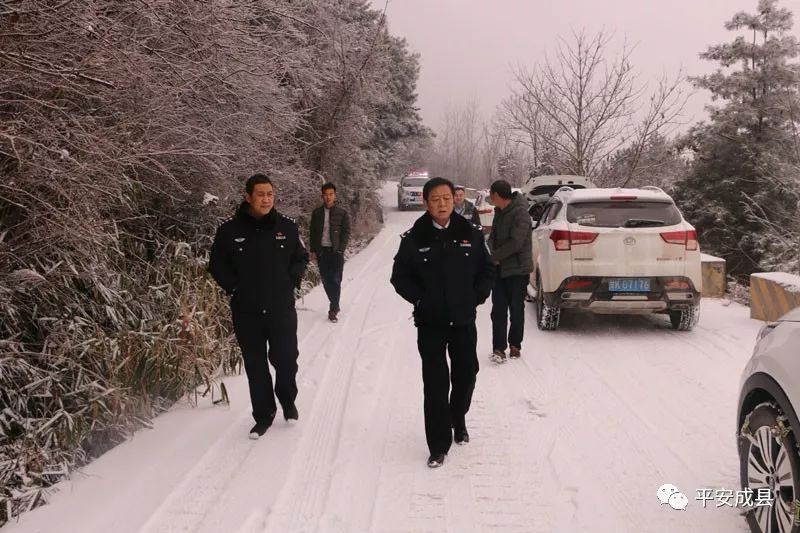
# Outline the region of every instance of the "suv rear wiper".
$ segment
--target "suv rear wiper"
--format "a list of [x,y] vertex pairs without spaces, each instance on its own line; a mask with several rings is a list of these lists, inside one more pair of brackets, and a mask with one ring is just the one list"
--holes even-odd
[[623,225],[623,227],[629,227],[652,226],[662,226],[666,223],[662,220],[650,219],[628,219]]

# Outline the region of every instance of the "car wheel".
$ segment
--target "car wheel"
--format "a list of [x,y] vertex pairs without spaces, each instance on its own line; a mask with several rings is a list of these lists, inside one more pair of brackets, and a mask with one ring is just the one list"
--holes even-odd
[[740,477],[743,490],[751,489],[754,502],[760,501],[759,492],[769,494],[772,505],[756,505],[747,512],[746,518],[752,532],[761,533],[800,533],[800,520],[797,515],[800,511],[800,450],[797,444],[797,436],[778,406],[771,402],[758,404],[745,418],[739,436]]
[[544,299],[541,280],[537,274],[536,301],[535,299],[536,307],[537,327],[541,330],[547,330],[549,331],[556,330],[560,321],[561,309],[556,306],[552,306],[546,303]]
[[699,306],[692,306],[691,308],[685,309],[669,311],[669,315],[672,329],[680,331],[689,331],[693,329],[699,320],[699,312],[700,314]]

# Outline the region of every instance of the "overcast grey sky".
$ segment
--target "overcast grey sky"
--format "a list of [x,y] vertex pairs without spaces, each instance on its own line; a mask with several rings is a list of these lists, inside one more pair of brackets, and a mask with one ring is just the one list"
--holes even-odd
[[[543,57],[545,50],[552,48],[558,36],[570,36],[572,31],[584,29],[589,35],[603,29],[615,32],[614,45],[620,46],[624,39],[636,44],[633,60],[643,80],[655,80],[663,72],[674,75],[682,66],[690,76],[714,71],[714,64],[699,59],[698,55],[710,45],[732,39],[735,33],[724,30],[723,24],[739,11],[755,12],[758,0],[390,0],[387,9],[390,32],[408,39],[411,49],[421,54],[421,73],[418,85],[419,101],[423,117],[428,125],[437,128],[444,110],[450,103],[460,105],[472,98],[479,99],[484,117],[490,116],[499,102],[509,93],[512,66],[532,65]],[[702,92],[694,96],[687,107],[687,114],[698,119],[704,118],[703,107],[709,100],[708,93]],[[779,5],[794,11],[796,25],[800,14],[800,0],[783,0]],[[371,0],[376,8],[383,9],[385,0]]]

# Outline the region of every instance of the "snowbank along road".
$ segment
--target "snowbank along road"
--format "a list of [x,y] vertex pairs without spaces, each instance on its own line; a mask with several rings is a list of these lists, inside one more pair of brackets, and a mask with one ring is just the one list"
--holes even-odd
[[[410,307],[395,294],[388,280],[400,236],[420,213],[396,211],[394,186],[384,189],[386,227],[365,250],[346,264],[341,316],[338,325],[326,320],[327,300],[320,286],[298,303],[300,320],[299,424],[290,427],[280,417],[260,441],[249,441],[250,409],[244,375],[225,379],[232,400],[229,407],[212,406],[207,399],[197,409],[181,404],[157,419],[152,430],[143,430],[60,485],[48,504],[5,526],[4,533],[71,531],[86,533],[244,532],[477,531],[560,532],[747,532],[739,509],[696,500],[698,489],[739,489],[734,432],[739,375],[751,351],[759,323],[748,318],[748,309],[720,300],[703,300],[700,324],[693,332],[673,332],[664,317],[567,316],[558,332],[537,331],[532,307],[528,307],[522,358],[497,367],[490,361],[490,303],[478,308],[480,370],[472,409],[466,418],[472,441],[466,446],[454,446],[442,469],[429,470],[423,429],[421,371]],[[685,511],[660,504],[655,491],[666,482],[676,485],[689,499]]]

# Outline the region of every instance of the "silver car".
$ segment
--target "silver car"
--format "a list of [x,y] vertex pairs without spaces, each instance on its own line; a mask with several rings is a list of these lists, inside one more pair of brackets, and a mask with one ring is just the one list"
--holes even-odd
[[737,431],[742,491],[750,489],[756,498],[759,493],[771,500],[771,505],[754,505],[745,517],[753,532],[770,533],[800,533],[800,449],[798,445],[800,426],[797,413],[800,406],[800,309],[795,309],[774,323],[768,323],[760,331],[754,353],[742,374],[737,422]]
[[421,175],[411,175],[403,177],[398,184],[397,197],[397,205],[400,210],[406,210],[412,208],[420,208],[424,207],[423,198],[423,189],[429,178],[426,173]]

